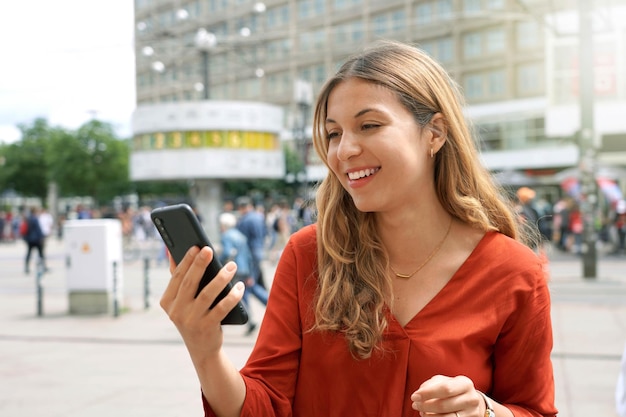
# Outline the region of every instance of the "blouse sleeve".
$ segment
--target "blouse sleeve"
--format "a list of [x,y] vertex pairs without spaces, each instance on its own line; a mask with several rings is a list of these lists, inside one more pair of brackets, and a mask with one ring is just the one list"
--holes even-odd
[[[271,288],[270,295],[256,344],[245,366],[241,371],[246,387],[246,396],[241,413],[242,417],[272,416],[279,417],[287,417],[292,415],[292,407],[300,359],[302,340],[302,314],[308,307],[302,305],[302,291],[306,292],[305,285],[307,281],[301,277],[311,276],[313,265],[310,248],[304,248],[302,243],[294,242],[293,235],[281,256]],[[203,401],[206,417],[214,415],[203,395]],[[313,245],[313,255],[315,250]]]
[[[492,396],[496,399],[502,399],[502,403],[510,409],[516,417],[556,416],[557,411],[554,407],[554,382],[552,364],[550,355],[553,345],[550,298],[544,266],[540,263],[536,264],[522,272],[523,278],[519,284],[511,285],[510,292],[506,298],[514,305],[513,313],[507,319],[495,345],[494,356],[494,376]],[[502,308],[511,309],[511,305]]]

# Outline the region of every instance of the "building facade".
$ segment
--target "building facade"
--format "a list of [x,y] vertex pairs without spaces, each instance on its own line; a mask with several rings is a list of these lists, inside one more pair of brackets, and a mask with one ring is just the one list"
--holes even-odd
[[[135,0],[136,37],[137,107],[200,100],[241,100],[267,102],[284,108],[284,139],[296,142],[307,137],[299,134],[310,119],[310,99],[296,93],[298,83],[307,82],[314,94],[349,54],[378,39],[395,39],[419,45],[444,66],[460,86],[468,102],[467,114],[474,126],[486,166],[495,173],[514,172],[531,183],[544,188],[547,199],[556,199],[561,192],[558,175],[562,170],[578,166],[581,160],[579,137],[580,124],[577,14],[580,0],[267,0],[263,3],[249,0]],[[624,0],[590,1],[594,21],[595,147],[597,163],[626,167],[626,24],[619,17],[626,4]],[[308,180],[315,180],[325,175],[325,169],[308,153]]]

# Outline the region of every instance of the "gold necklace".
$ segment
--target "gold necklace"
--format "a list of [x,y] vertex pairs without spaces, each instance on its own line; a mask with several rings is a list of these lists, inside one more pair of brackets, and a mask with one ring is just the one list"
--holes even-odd
[[443,238],[439,243],[424,261],[418,266],[416,270],[409,274],[403,274],[396,272],[390,264],[389,266],[391,270],[398,278],[407,279],[411,278],[413,276],[418,272],[436,255],[443,245],[450,232],[452,224],[452,217],[447,230]]

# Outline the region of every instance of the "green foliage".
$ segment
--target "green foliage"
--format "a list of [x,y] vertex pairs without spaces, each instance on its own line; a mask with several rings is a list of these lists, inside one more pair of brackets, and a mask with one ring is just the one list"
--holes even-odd
[[127,142],[117,139],[110,124],[93,120],[81,126],[73,135],[66,135],[58,137],[54,145],[55,152],[51,153],[51,179],[57,182],[62,196],[73,195],[86,195],[95,197],[100,202],[110,201],[114,196],[127,193],[131,187],[129,180],[129,160],[130,150]]
[[59,129],[50,127],[45,119],[36,119],[31,126],[23,125],[18,126],[22,134],[22,140],[8,145],[4,145],[0,151],[4,162],[0,176],[0,189],[12,189],[23,195],[45,198],[48,186],[48,161],[47,157],[50,151],[50,139],[64,133]]
[[299,172],[304,171],[305,167],[302,156],[299,155],[292,147],[285,145],[283,148],[285,156],[285,160],[286,174],[290,173],[295,175]]
[[0,173],[0,190],[12,189],[21,195],[38,197],[44,200],[47,194],[48,184],[54,181],[58,186],[60,197],[79,196],[92,196],[101,202],[108,201],[117,195],[124,194],[133,189],[129,179],[129,151],[128,143],[117,138],[110,124],[94,120],[88,122],[75,131],[50,126],[45,119],[37,119],[30,125],[19,125],[22,135],[21,140],[12,144],[1,146],[0,153],[4,165]]

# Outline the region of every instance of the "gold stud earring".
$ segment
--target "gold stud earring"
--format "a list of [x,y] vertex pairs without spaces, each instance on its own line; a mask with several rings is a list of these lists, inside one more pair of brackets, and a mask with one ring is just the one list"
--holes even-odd
[[433,158],[434,156],[434,151],[432,147],[430,149],[430,157]]

